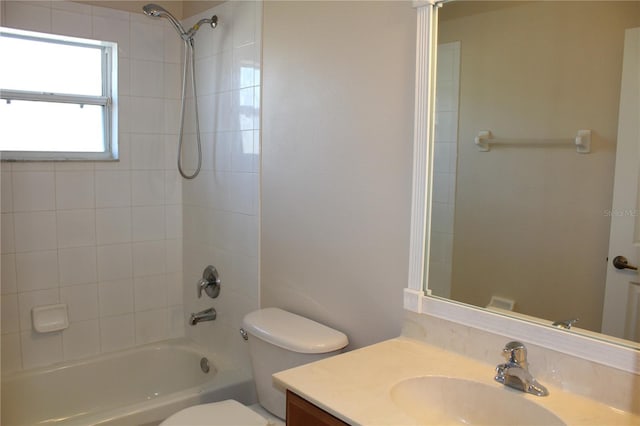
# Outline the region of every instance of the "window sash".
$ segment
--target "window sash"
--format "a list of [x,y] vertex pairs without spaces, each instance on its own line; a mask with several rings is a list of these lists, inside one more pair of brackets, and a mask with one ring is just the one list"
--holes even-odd
[[88,160],[109,161],[118,159],[117,138],[116,130],[117,126],[116,90],[117,60],[115,55],[117,48],[116,43],[91,40],[86,40],[63,36],[36,33],[6,28],[0,28],[0,37],[13,37],[56,44],[61,44],[93,48],[101,50],[102,66],[101,72],[102,90],[102,96],[96,96],[67,93],[56,93],[21,90],[0,89],[0,101],[9,102],[13,100],[39,102],[75,104],[79,106],[88,105],[102,106],[103,122],[103,152],[79,151],[0,151],[0,159],[4,161],[39,161]]
[[33,101],[37,101],[57,103],[69,103],[81,105],[97,105],[106,106],[111,104],[111,98],[107,96],[93,96],[85,95],[61,94],[42,92],[21,91],[13,90],[0,89],[0,98],[8,102],[14,100]]

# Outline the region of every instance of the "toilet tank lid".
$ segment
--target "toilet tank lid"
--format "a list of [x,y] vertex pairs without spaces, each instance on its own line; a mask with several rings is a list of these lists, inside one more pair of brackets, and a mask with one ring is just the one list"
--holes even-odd
[[244,317],[243,326],[247,332],[269,343],[294,352],[314,354],[331,352],[345,347],[348,343],[348,337],[343,333],[304,317],[276,308],[266,308],[249,313]]

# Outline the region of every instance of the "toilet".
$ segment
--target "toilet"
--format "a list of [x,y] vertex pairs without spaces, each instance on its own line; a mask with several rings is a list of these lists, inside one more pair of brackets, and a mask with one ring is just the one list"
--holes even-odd
[[[266,308],[247,314],[243,321],[243,328],[247,333],[252,369],[260,407],[279,419],[284,420],[286,405],[285,394],[273,386],[271,377],[274,373],[335,355],[341,352],[348,343],[347,336],[338,331],[301,316],[276,308]],[[259,415],[256,410],[246,407],[233,399],[219,402],[198,405],[184,409],[167,418],[159,426],[227,426],[231,425],[256,426],[264,426],[274,424],[265,416]]]

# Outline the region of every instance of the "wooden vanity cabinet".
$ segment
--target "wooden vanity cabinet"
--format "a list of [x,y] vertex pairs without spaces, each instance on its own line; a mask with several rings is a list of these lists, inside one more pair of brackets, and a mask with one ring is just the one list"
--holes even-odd
[[287,389],[286,396],[286,426],[348,426],[348,423],[346,423]]

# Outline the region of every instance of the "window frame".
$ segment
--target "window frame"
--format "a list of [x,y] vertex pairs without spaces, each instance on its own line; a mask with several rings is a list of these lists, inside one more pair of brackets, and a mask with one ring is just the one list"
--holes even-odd
[[101,53],[102,72],[102,95],[97,96],[63,93],[55,93],[21,90],[0,89],[0,102],[22,101],[75,104],[79,106],[88,105],[102,106],[103,138],[104,150],[99,152],[79,151],[0,151],[0,160],[6,161],[118,161],[118,113],[117,90],[118,84],[117,43],[22,30],[4,27],[0,27],[0,37],[10,37],[41,42],[99,49]]

